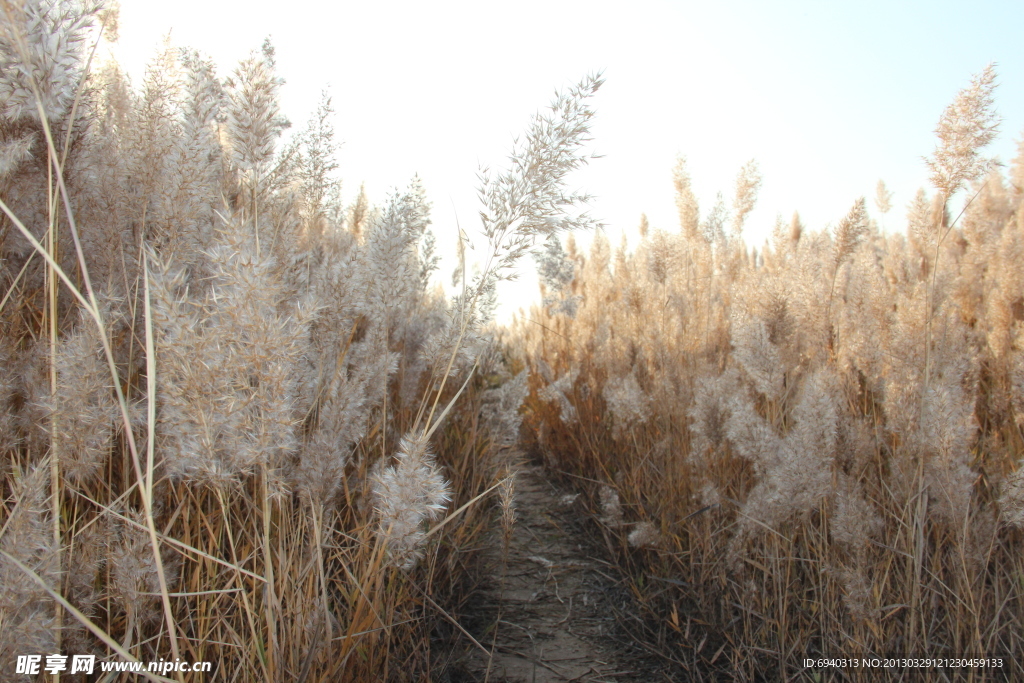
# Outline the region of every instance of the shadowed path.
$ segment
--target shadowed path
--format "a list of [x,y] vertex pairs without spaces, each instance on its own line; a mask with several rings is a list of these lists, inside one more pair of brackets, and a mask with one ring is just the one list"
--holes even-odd
[[483,646],[492,652],[491,658],[474,648],[465,665],[476,681],[506,681],[532,683],[575,681],[588,683],[651,680],[650,674],[624,663],[623,648],[612,638],[616,625],[611,603],[615,582],[605,564],[593,557],[581,530],[581,513],[571,496],[554,487],[539,466],[521,468],[515,483],[516,522],[509,546],[507,564],[503,563],[500,536],[484,560],[494,567],[490,579],[477,594],[470,610],[474,616],[470,630]]

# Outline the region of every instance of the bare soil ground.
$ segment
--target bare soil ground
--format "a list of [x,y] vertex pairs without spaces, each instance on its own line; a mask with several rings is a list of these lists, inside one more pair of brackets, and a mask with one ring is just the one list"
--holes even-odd
[[592,547],[583,528],[584,518],[572,495],[556,487],[538,466],[521,467],[515,486],[516,521],[505,558],[499,531],[484,560],[492,567],[484,584],[469,607],[468,629],[487,653],[474,646],[461,667],[471,681],[534,683],[573,681],[584,683],[669,680],[657,663],[631,652],[615,615],[630,598],[622,592],[610,567],[596,556],[600,551]]

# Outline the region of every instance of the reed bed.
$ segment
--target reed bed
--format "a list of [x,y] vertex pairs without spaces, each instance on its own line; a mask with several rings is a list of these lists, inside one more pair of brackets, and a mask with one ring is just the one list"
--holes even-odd
[[933,189],[920,191],[908,209],[906,231],[881,231],[875,218],[891,210],[891,196],[880,181],[874,202],[857,198],[847,215],[823,231],[779,218],[765,245],[751,250],[740,237],[761,181],[755,164],[741,169],[732,201],[699,211],[684,158],[674,170],[680,229],[653,230],[642,220],[639,245],[615,247],[599,232],[587,253],[570,242],[550,242],[539,266],[545,301],[517,322],[507,341],[530,371],[526,421],[532,450],[589,496],[600,528],[642,609],[633,625],[637,638],[700,680],[931,680],[937,670],[805,668],[804,658],[1002,656],[1003,669],[966,668],[944,673],[953,680],[1003,680],[1022,676],[1022,459],[1024,412],[1024,151],[1008,166],[994,165],[983,153],[997,131],[994,67],[989,66],[961,91],[939,119],[935,152],[927,159]]
[[[197,50],[167,48],[154,57],[142,84],[131,84],[115,64],[94,64],[95,47],[116,30],[116,10],[94,3],[65,0],[4,0],[0,5],[0,465],[0,670],[8,681],[24,655],[94,655],[101,661],[209,661],[212,673],[142,673],[149,680],[300,681],[441,679],[451,675],[454,643],[466,642],[457,613],[474,579],[474,559],[510,475],[507,456],[517,434],[525,381],[513,382],[487,330],[496,285],[539,237],[587,224],[573,208],[584,198],[564,193],[564,175],[581,164],[591,110],[586,103],[602,81],[589,77],[534,118],[507,171],[483,177],[485,234],[490,260],[449,298],[431,282],[437,266],[428,200],[418,178],[377,206],[364,193],[349,207],[340,200],[330,97],[325,96],[308,125],[291,133],[277,102],[283,85],[268,41],[225,78]],[[96,680],[66,668],[62,680]]]

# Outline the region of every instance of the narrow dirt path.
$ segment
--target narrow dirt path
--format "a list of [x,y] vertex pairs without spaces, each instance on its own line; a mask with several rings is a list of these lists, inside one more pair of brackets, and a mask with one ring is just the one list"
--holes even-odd
[[573,497],[554,487],[540,466],[521,467],[515,485],[516,522],[509,545],[507,563],[502,561],[501,539],[496,539],[485,560],[494,568],[471,608],[474,617],[471,628],[480,644],[493,653],[489,657],[475,648],[465,666],[476,681],[530,683],[569,681],[592,683],[649,680],[650,670],[644,673],[626,663],[622,646],[610,637],[617,627],[609,603],[615,583],[608,568],[594,558],[581,531],[581,518]]

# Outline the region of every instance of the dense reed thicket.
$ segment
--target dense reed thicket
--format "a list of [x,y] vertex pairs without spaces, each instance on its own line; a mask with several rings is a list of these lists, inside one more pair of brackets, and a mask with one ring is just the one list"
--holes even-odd
[[[607,536],[646,611],[646,638],[699,676],[712,680],[788,680],[813,674],[801,664],[805,656],[858,657],[885,654],[1004,656],[1004,669],[949,673],[978,681],[1021,676],[1024,572],[1022,454],[1024,443],[1024,148],[1008,168],[989,164],[982,154],[999,124],[994,109],[995,72],[990,66],[959,94],[939,120],[937,149],[927,160],[934,192],[920,191],[909,208],[906,232],[882,232],[862,197],[834,227],[818,232],[780,219],[763,249],[750,251],[739,236],[761,181],[755,165],[741,170],[730,212],[723,201],[701,215],[682,159],[674,171],[681,230],[651,232],[644,220],[639,244],[630,252],[597,235],[588,254],[552,241],[540,266],[546,301],[515,329],[514,343],[531,370],[527,425],[547,464],[586,486]],[[851,680],[874,680],[885,672],[847,669]],[[888,212],[891,196],[880,183],[875,207]]]
[[507,172],[485,177],[481,192],[490,259],[451,301],[429,283],[437,266],[428,201],[418,180],[374,208],[364,194],[349,208],[339,200],[330,99],[325,97],[309,125],[286,138],[273,50],[267,42],[225,79],[197,51],[166,49],[156,57],[138,88],[114,64],[93,65],[94,47],[117,17],[99,4],[69,0],[3,0],[0,33],[0,439],[0,669],[7,681],[19,655],[95,654],[102,660],[213,662],[214,674],[167,674],[180,680],[415,680],[447,674],[433,641],[459,631],[448,610],[459,604],[507,467],[526,382],[500,383],[507,373],[485,329],[496,285],[538,237],[587,224],[574,209],[584,197],[565,194],[564,175],[580,164],[598,78],[587,79],[534,119]]

